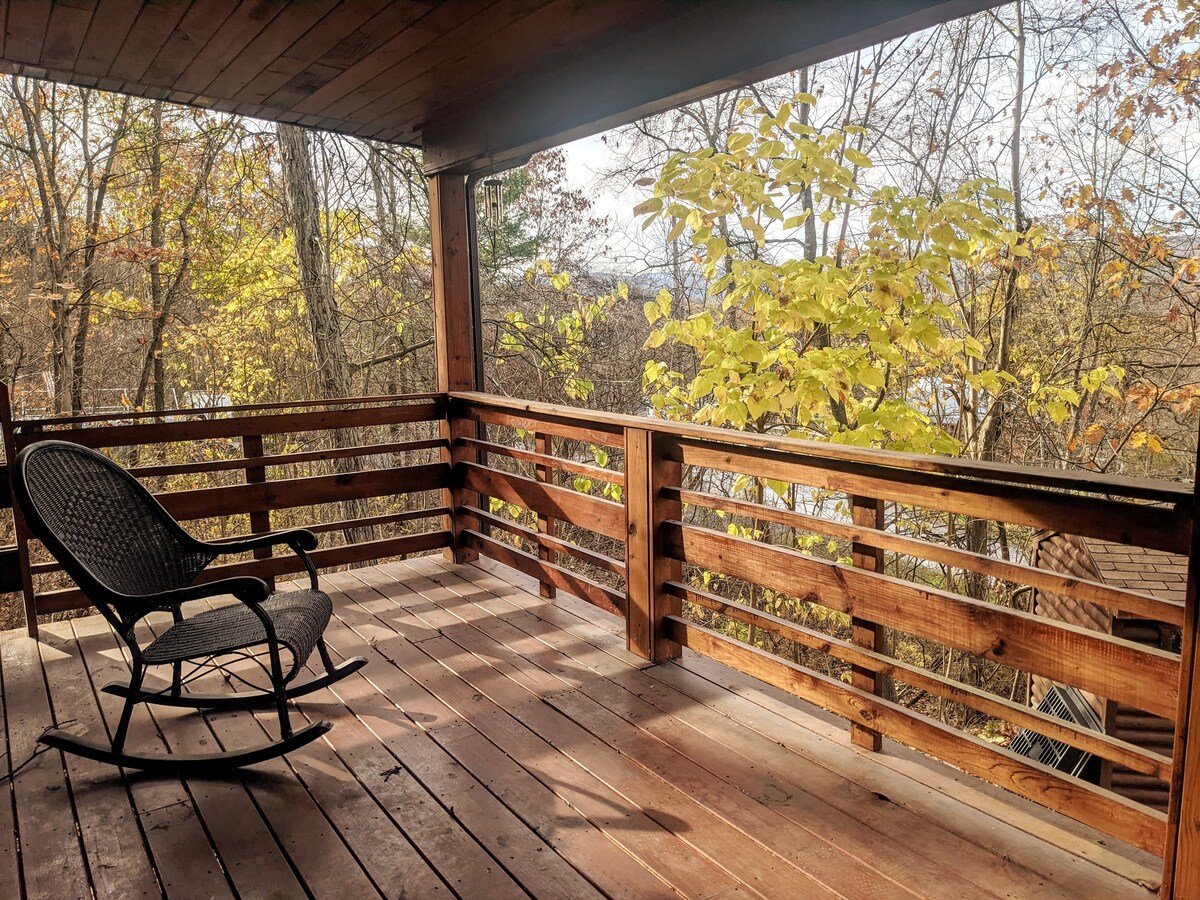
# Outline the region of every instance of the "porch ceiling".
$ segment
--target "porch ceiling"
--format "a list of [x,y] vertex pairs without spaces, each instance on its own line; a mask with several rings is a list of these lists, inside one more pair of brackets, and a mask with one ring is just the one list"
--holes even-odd
[[429,171],[475,171],[514,162],[533,152],[699,98],[1001,3],[991,0],[420,0],[0,0],[0,70],[315,127],[359,137],[424,147]]

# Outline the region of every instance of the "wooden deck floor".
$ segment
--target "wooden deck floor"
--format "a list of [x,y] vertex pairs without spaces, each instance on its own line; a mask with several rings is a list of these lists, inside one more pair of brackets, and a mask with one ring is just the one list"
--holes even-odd
[[[109,768],[52,752],[37,757],[14,778],[0,809],[0,897],[332,897],[349,900],[365,897],[731,897],[1148,897],[1158,876],[1155,860],[892,743],[877,755],[852,749],[844,723],[697,656],[645,670],[624,649],[620,622],[570,598],[548,604],[517,574],[495,567],[449,567],[429,557],[325,577],[337,607],[327,638],[338,656],[368,655],[367,668],[299,706],[304,716],[335,722],[328,739],[247,773],[215,781],[120,776]],[[24,761],[50,719],[93,733],[113,722],[116,701],[94,690],[127,669],[103,620],[91,617],[47,626],[40,645],[15,631],[0,634],[0,658],[8,761]],[[130,745],[187,749],[260,743],[273,722],[247,713],[205,717],[162,709],[136,715]]]

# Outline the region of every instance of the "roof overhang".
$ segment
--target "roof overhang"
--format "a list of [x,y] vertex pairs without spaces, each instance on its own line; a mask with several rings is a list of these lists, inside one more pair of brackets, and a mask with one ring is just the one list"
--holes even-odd
[[0,0],[5,26],[0,35],[0,69],[19,74],[309,126],[364,138],[424,147],[427,171],[475,172],[509,166],[532,153],[710,95],[1000,4],[995,0],[458,0],[57,0]]

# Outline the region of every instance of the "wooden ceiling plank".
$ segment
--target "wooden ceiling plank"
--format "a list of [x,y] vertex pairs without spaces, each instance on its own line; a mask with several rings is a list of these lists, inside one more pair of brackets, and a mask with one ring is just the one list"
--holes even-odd
[[5,51],[6,58],[18,62],[30,64],[41,67],[41,52],[49,21],[51,5],[43,0],[10,0],[7,21]]
[[88,31],[96,9],[98,0],[55,0],[51,13],[42,49],[42,64],[49,68],[73,69],[83,41]]
[[781,3],[768,0],[745,0],[736,4],[696,4],[691,11],[657,27],[630,33],[599,52],[587,53],[555,69],[542,70],[504,85],[500,90],[432,119],[422,133],[426,173],[479,171],[511,164],[536,152],[731,89],[1000,4],[1000,0],[879,0],[855,5],[850,15],[845,0],[810,0],[804,3]]
[[405,3],[393,2],[331,45],[321,50],[318,56],[289,78],[264,99],[264,104],[275,108],[292,109],[298,104],[358,63],[374,55],[384,54],[395,50],[387,44],[431,12],[429,3]]
[[[261,56],[262,67],[248,83],[234,85],[232,89],[242,103],[262,104],[273,93],[323,54],[329,51],[367,22],[387,4],[388,0],[341,0],[324,17],[296,39],[291,45]],[[217,93],[223,86],[215,82],[207,90]]]
[[7,36],[7,20],[9,4],[9,0],[0,0],[0,58],[4,58],[4,54]]
[[315,122],[310,127],[324,131],[332,132],[358,138],[363,137],[353,124],[337,119],[322,119],[313,117],[310,121]]
[[405,144],[415,143],[419,141],[420,136],[419,132],[401,126],[397,126],[381,130],[373,133],[369,139],[388,143]]
[[329,13],[338,6],[338,0],[309,0],[309,2],[290,9],[288,15],[278,15],[233,58],[223,69],[210,73],[213,77],[204,89],[204,93],[216,96],[240,99],[240,91],[264,70],[271,60],[276,59]]
[[[144,75],[170,36],[174,37],[177,28],[191,4],[185,0],[161,0],[143,4],[138,15],[105,75],[114,81],[140,83]],[[202,0],[197,5],[215,6],[222,0]]]
[[477,52],[479,46],[496,38],[515,24],[536,13],[539,7],[532,7],[528,0],[499,0],[477,14],[455,24],[345,97],[318,112],[324,115],[331,115],[357,122],[367,123],[375,119],[381,109],[399,106],[411,101],[418,78],[444,62],[451,66],[488,68],[492,63],[486,52]]
[[141,78],[150,83],[174,86],[181,75],[209,43],[225,20],[234,13],[238,0],[218,0],[211,2],[201,0],[190,7],[146,68]]
[[362,104],[356,98],[363,88],[391,70],[400,66],[413,54],[438,37],[474,15],[478,11],[479,3],[461,0],[440,5],[392,37],[378,50],[363,58],[295,104],[293,108],[302,113],[343,118],[337,107],[344,101],[356,107]]
[[581,6],[573,0],[557,0],[493,33],[484,35],[485,43],[476,65],[471,65],[472,54],[448,55],[399,91],[393,91],[379,103],[355,112],[354,118],[372,129],[420,123],[436,106],[430,99],[430,89],[435,87],[441,103],[464,103],[471,94],[484,92],[486,85],[523,76],[534,67],[547,64],[547,60],[560,61],[583,48],[592,49],[613,39],[614,33],[636,17],[641,28],[650,27],[679,12],[675,4],[662,2],[648,3],[643,0],[611,0],[603,5]]
[[127,0],[101,0],[92,19],[75,62],[74,70],[83,75],[98,77],[106,75],[138,16],[140,6]]
[[[216,32],[192,60],[174,84],[175,89],[207,94],[206,87],[216,76],[225,71],[255,38],[267,28],[280,12],[289,6],[288,0],[242,0],[234,11],[220,25]],[[313,5],[310,0],[304,7]]]

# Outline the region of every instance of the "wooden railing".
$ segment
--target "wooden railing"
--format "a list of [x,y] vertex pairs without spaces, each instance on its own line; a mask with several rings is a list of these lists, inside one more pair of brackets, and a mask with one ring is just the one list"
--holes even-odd
[[[1192,557],[1193,490],[1171,483],[872,451],[518,401],[473,392],[304,404],[13,422],[0,402],[8,458],[31,441],[51,436],[106,449],[135,471],[179,518],[252,533],[298,523],[346,540],[316,552],[317,565],[328,567],[445,547],[460,561],[486,555],[539,580],[544,595],[567,591],[625,619],[628,648],[651,662],[671,659],[686,646],[849,719],[853,742],[872,750],[887,736],[1154,853],[1171,852],[1168,815],[963,731],[899,698],[897,688],[1026,728],[1173,788],[1176,810],[1181,789],[1174,759],[1152,749],[1039,712],[1019,699],[895,652],[896,642],[916,642],[1023,678],[1034,675],[1173,721],[1187,689],[1195,618],[1193,605],[1053,572],[946,536],[952,524],[982,523],[1009,536],[1045,529]],[[1027,598],[1037,590],[1184,630],[1185,656],[1034,614]],[[25,590],[27,617],[76,608],[84,601],[46,556],[33,554],[18,516],[17,547],[0,552],[0,588]],[[245,572],[268,577],[296,570],[284,555],[238,561],[214,571],[212,577]],[[370,498],[382,506],[347,516],[343,504]],[[727,486],[734,480],[763,486],[732,499]],[[808,552],[805,536],[819,536],[826,552]],[[396,534],[396,526],[420,520],[422,531]],[[820,626],[795,611],[820,610]],[[925,521],[923,533],[896,523]],[[789,656],[762,648],[790,646]],[[0,503],[10,505],[4,478]]]
[[[455,416],[472,423],[486,425],[497,432],[491,440],[475,437],[459,437],[456,445],[467,453],[456,464],[456,482],[465,492],[465,502],[457,509],[465,523],[462,541],[465,548],[494,558],[539,580],[546,595],[559,588],[620,615],[626,614],[624,543],[626,535],[626,513],[622,503],[556,483],[567,476],[624,489],[624,473],[584,461],[581,456],[592,446],[619,455],[624,446],[620,427],[595,427],[550,416],[529,416],[510,412],[503,402],[457,405]],[[568,567],[558,564],[563,555],[582,565]],[[495,531],[502,531],[517,540],[497,541]],[[533,449],[521,449],[518,437],[524,435]],[[492,500],[505,506],[496,512],[490,508]]]
[[[318,567],[331,567],[424,551],[450,545],[450,533],[435,526],[404,534],[398,525],[443,517],[449,510],[437,503],[413,505],[413,498],[434,497],[450,483],[445,443],[436,426],[445,419],[445,398],[439,394],[229,407],[210,409],[14,421],[0,401],[7,459],[38,439],[60,439],[107,451],[137,474],[174,516],[185,522],[207,521],[196,533],[234,537],[300,524],[322,534],[322,547],[312,555]],[[6,590],[24,589],[25,615],[31,634],[36,632],[37,616],[82,608],[88,604],[79,589],[67,584],[59,566],[33,543],[19,515],[14,511],[15,544],[0,560]],[[252,558],[211,567],[201,577],[207,580],[243,573],[269,578],[301,570],[293,554],[271,556],[269,549]],[[5,477],[5,506],[12,506]]]
[[[1043,529],[1188,555],[1193,525],[1192,488],[1163,482],[872,451],[593,412],[469,393],[451,394],[450,418],[486,425],[487,437],[460,437],[460,449],[523,464],[534,472],[464,459],[455,476],[467,499],[456,512],[472,522],[463,532],[462,551],[479,552],[626,617],[629,648],[650,660],[668,659],[689,647],[849,719],[855,743],[874,750],[885,735],[1156,854],[1164,853],[1166,814],[981,739],[888,697],[885,684],[900,685],[1033,731],[1170,785],[1174,761],[1160,753],[1044,713],[1012,698],[888,654],[884,634],[901,634],[1025,677],[1033,674],[1173,721],[1178,711],[1181,655],[1034,614],[962,588],[971,578],[1012,587],[1007,596],[1040,590],[1172,626],[1182,626],[1188,613],[1181,602],[1084,580],[884,526],[898,516],[996,523],[1009,531]],[[824,512],[725,497],[710,484],[739,476],[789,486],[824,500]],[[753,588],[843,617],[843,637],[736,599]],[[826,662],[818,666],[772,654],[730,634],[740,627],[785,640]],[[839,543],[844,560],[804,553],[793,538],[808,533]],[[603,447],[624,461],[622,474],[586,462],[588,447]],[[589,478],[591,494],[555,485],[544,471]],[[621,503],[594,495],[603,481],[622,486]],[[497,514],[487,511],[492,499],[505,505]],[[625,549],[597,550],[596,541]],[[509,540],[485,532],[502,528]],[[565,449],[555,456],[551,438]],[[903,568],[884,559],[911,561]]]

